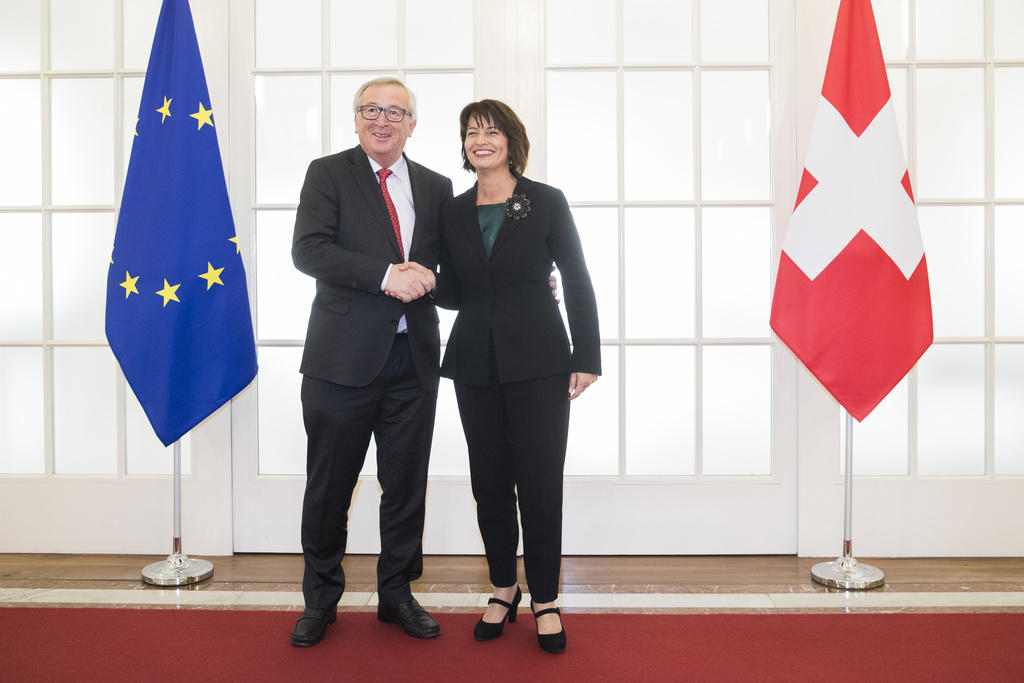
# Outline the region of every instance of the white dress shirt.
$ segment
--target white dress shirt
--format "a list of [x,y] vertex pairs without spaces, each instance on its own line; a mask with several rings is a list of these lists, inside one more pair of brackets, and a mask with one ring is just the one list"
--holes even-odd
[[[415,220],[415,214],[408,165],[403,154],[389,169],[392,173],[386,180],[388,191],[398,216],[402,242],[402,248],[407,260],[412,242]],[[372,158],[368,157],[376,181],[379,185],[380,179],[377,173],[383,167]],[[404,314],[398,324],[397,332],[407,332],[407,326]],[[392,267],[389,265],[380,287],[383,292]]]

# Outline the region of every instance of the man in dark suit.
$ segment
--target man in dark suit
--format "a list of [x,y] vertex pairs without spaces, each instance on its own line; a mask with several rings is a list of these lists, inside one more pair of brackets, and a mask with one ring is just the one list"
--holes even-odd
[[304,182],[294,228],[292,255],[297,269],[317,279],[301,366],[303,419],[307,435],[307,479],[302,512],[301,537],[305,565],[303,585],[305,608],[289,637],[294,646],[316,645],[336,616],[336,606],[346,585],[341,564],[347,540],[347,513],[372,433],[376,440],[378,480],[382,490],[380,508],[381,551],[378,563],[378,619],[399,624],[408,635],[427,639],[439,635],[439,624],[414,600],[408,584],[422,574],[422,538],[428,463],[436,406],[439,359],[438,315],[430,298],[422,296],[434,287],[441,211],[452,195],[452,181],[404,157],[403,149],[416,124],[415,98],[400,80],[382,77],[362,85],[354,99],[354,119],[360,146],[311,162]]

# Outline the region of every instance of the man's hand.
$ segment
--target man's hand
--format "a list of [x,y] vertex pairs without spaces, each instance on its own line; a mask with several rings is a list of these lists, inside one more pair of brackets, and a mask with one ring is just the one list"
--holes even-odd
[[434,273],[420,264],[413,262],[406,262],[392,267],[385,286],[385,293],[406,303],[410,302],[421,297],[435,288],[436,284]]
[[560,303],[558,292],[558,285],[559,283],[558,278],[555,274],[555,265],[552,265],[551,272],[549,279],[549,285],[551,289],[553,298],[556,304]]
[[598,379],[598,375],[589,373],[579,372],[574,372],[570,374],[569,395],[570,401],[580,396],[584,390]]

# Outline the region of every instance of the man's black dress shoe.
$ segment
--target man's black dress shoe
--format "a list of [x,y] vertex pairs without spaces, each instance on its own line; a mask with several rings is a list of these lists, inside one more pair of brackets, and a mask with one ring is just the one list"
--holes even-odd
[[378,619],[382,622],[399,624],[405,633],[410,636],[424,639],[437,637],[440,633],[440,627],[437,621],[420,606],[416,599],[393,605],[378,604]]
[[328,625],[336,621],[337,611],[336,607],[329,609],[306,608],[295,624],[290,636],[290,641],[293,646],[300,647],[309,647],[319,642],[324,636]]

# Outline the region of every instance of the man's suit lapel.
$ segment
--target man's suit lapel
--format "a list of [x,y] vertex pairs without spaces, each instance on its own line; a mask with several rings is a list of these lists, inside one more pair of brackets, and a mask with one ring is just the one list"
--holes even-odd
[[401,258],[401,253],[379,184],[374,180],[375,176],[365,153],[361,148],[355,147],[353,155],[353,162],[350,168],[353,181],[364,197],[373,215],[374,223],[388,235],[396,257]]
[[419,246],[425,238],[424,233],[426,232],[425,223],[426,217],[431,214],[429,205],[430,199],[425,187],[426,183],[421,172],[421,168],[406,157],[406,162],[409,175],[413,199],[414,212],[416,217],[413,230],[413,234],[409,252],[409,260],[413,260],[413,255],[417,255]]

